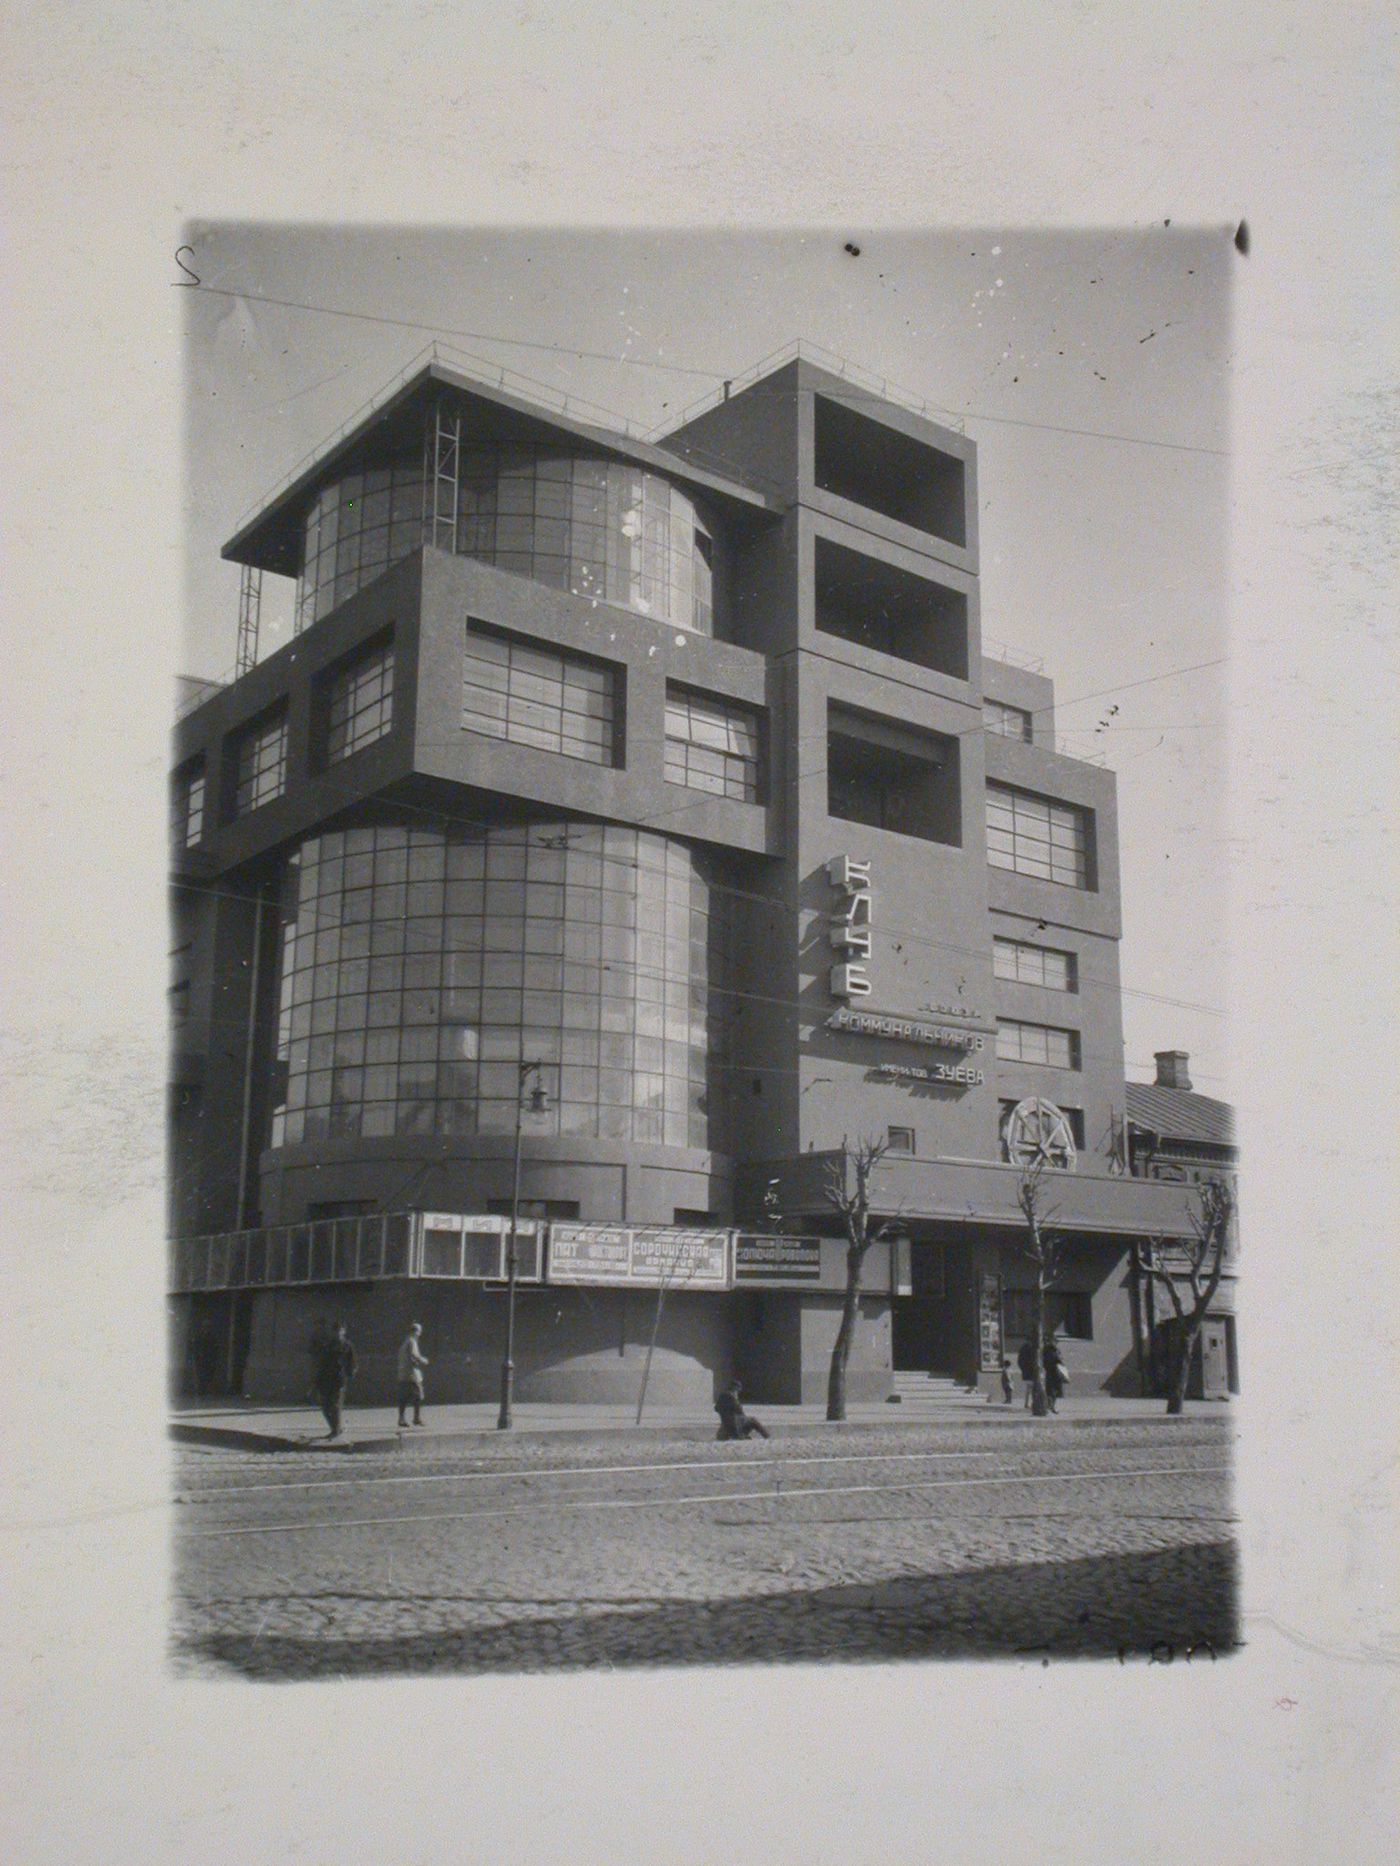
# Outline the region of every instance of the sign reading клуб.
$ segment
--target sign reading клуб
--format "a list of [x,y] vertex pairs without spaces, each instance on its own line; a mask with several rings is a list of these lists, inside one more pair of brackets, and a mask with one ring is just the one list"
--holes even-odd
[[[854,1008],[849,1000],[869,997],[872,989],[868,963],[871,957],[874,901],[870,862],[843,855],[828,860],[825,873],[836,895],[836,906],[828,916],[830,944],[844,955],[829,971],[829,989],[840,1005],[825,1021],[827,1029],[895,1039],[972,1054],[985,1050],[984,1034],[916,1018]],[[985,1071],[970,1063],[931,1062],[925,1065],[878,1064],[874,1074],[887,1079],[966,1087],[983,1085]],[[938,1006],[945,1015],[965,1018],[973,1015],[957,1007]]]
[[787,1236],[738,1233],[735,1238],[734,1276],[736,1284],[764,1283],[769,1284],[807,1283],[819,1281],[821,1276],[821,1239],[813,1236]]
[[681,1288],[725,1288],[729,1286],[728,1232],[654,1227],[637,1228],[555,1222],[550,1226],[548,1280],[553,1283]]

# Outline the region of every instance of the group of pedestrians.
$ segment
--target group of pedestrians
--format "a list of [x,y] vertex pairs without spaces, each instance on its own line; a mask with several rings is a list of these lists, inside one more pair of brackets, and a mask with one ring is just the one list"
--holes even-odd
[[[348,1389],[358,1367],[357,1354],[343,1321],[319,1332],[312,1344],[313,1369],[312,1392],[326,1419],[330,1441],[343,1437],[343,1412]],[[421,1347],[422,1325],[414,1320],[398,1351],[396,1368],[399,1429],[409,1426],[406,1414],[412,1408],[412,1427],[425,1427],[422,1412],[425,1397],[424,1371],[430,1364]],[[747,1439],[753,1436],[769,1439],[770,1433],[757,1418],[746,1412],[741,1402],[741,1383],[735,1378],[722,1390],[713,1407],[720,1421],[717,1437],[721,1440]]]
[[[327,1422],[330,1441],[343,1437],[343,1411],[348,1389],[358,1367],[356,1352],[343,1322],[337,1322],[333,1328],[313,1341],[313,1392]],[[430,1364],[421,1347],[421,1323],[412,1322],[397,1355],[398,1428],[407,1428],[406,1412],[412,1408],[412,1427],[425,1427],[421,1412],[424,1401],[424,1370]]]
[[[1043,1345],[1041,1356],[1041,1368],[1049,1411],[1057,1413],[1059,1400],[1064,1396],[1067,1384],[1067,1370],[1060,1350],[1052,1334]],[[1024,1408],[1032,1407],[1037,1366],[1034,1344],[1028,1337],[1017,1351],[1017,1365],[1024,1384]],[[1003,1367],[1003,1394],[1007,1403],[1011,1403],[1011,1386]]]

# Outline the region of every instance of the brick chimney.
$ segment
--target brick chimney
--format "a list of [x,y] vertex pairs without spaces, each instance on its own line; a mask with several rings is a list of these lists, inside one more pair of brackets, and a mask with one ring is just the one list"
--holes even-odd
[[1155,1085],[1190,1091],[1192,1084],[1189,1074],[1189,1053],[1181,1050],[1166,1050],[1154,1053],[1157,1072]]

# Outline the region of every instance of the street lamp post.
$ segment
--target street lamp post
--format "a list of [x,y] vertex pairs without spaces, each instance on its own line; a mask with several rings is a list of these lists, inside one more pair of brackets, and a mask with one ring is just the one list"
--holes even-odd
[[[520,1064],[516,1106],[514,1137],[513,1183],[507,1254],[507,1302],[505,1343],[500,1382],[500,1404],[497,1423],[497,1430],[507,1430],[513,1426],[514,1337],[515,1305],[518,1265],[518,1231],[521,1184],[522,1128],[526,1098],[525,1085],[530,1075],[541,1070],[539,1061]],[[547,1096],[542,1084],[537,1081],[529,1094],[530,1112],[543,1114],[547,1107]]]

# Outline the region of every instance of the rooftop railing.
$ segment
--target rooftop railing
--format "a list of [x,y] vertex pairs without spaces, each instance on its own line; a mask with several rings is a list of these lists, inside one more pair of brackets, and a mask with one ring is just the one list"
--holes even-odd
[[797,339],[764,357],[748,369],[685,407],[678,416],[650,430],[643,438],[654,443],[790,361],[805,360],[837,376],[874,399],[888,402],[959,432],[965,432],[964,417],[847,360],[839,354],[802,339]]
[[392,400],[405,384],[433,361],[441,361],[485,387],[514,393],[572,418],[602,423],[633,439],[644,438],[629,418],[575,394],[565,393],[546,383],[436,340],[416,353],[395,375],[355,409],[335,429],[300,457],[269,490],[255,498],[236,518],[234,531],[242,529],[256,514],[280,498],[311,465]]

